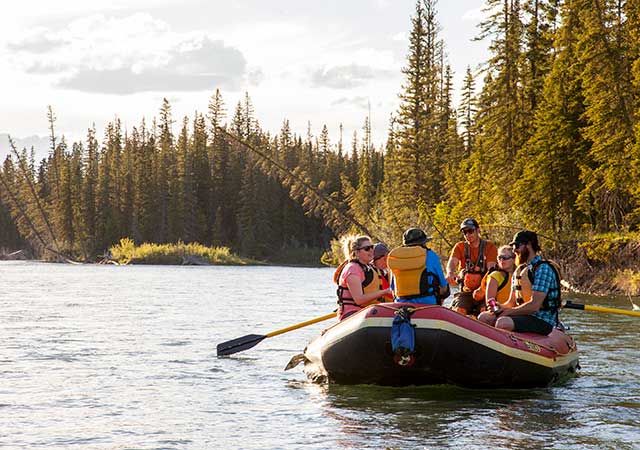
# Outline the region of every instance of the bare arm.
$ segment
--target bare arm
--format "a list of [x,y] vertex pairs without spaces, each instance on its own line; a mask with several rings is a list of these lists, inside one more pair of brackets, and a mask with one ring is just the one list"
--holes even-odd
[[497,281],[493,278],[488,276],[488,280],[486,286],[485,294],[485,298],[487,301],[492,298],[495,299],[498,289],[498,285]]
[[456,270],[459,265],[459,260],[455,256],[451,256],[447,262],[446,273],[445,277],[449,283],[455,285],[457,282]]
[[546,296],[546,292],[533,291],[532,299],[524,304],[511,308],[507,308],[503,309],[502,314],[504,316],[518,316],[529,315],[534,313],[538,311],[541,307],[543,303]]

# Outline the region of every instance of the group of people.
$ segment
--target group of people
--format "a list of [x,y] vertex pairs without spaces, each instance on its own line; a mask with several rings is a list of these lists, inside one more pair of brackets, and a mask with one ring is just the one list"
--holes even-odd
[[372,303],[393,301],[440,306],[450,294],[450,285],[459,285],[459,290],[455,295],[450,308],[501,329],[547,335],[559,324],[558,314],[561,304],[559,270],[553,262],[542,258],[537,233],[527,230],[518,231],[510,243],[497,248],[493,242],[482,238],[479,224],[474,218],[467,218],[459,225],[463,240],[455,244],[446,265],[446,275],[443,271],[439,256],[426,245],[431,238],[420,228],[410,228],[404,232],[401,246],[390,251],[384,243],[373,244],[368,235],[346,240],[342,245],[346,260],[334,272],[334,280],[338,286],[337,290],[340,321]]

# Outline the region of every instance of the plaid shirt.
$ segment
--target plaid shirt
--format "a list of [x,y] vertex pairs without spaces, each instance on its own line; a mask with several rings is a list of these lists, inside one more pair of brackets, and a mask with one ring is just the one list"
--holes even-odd
[[[550,309],[546,310],[539,310],[532,315],[549,323],[555,327],[556,323],[558,309],[558,305],[553,300],[558,300],[560,287],[556,278],[556,274],[549,263],[543,263],[538,265],[535,271],[534,280],[532,284],[532,291],[543,292],[549,296]],[[528,270],[533,274],[533,266],[542,259],[538,254],[528,263]]]

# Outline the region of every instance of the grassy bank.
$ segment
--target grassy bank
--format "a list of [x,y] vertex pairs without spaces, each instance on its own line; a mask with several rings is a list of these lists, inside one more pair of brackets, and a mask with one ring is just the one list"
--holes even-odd
[[173,244],[162,244],[144,243],[137,246],[130,238],[125,238],[110,248],[111,259],[120,264],[170,264],[181,265],[185,264],[198,265],[237,265],[262,264],[258,261],[241,257],[232,253],[227,247],[209,247],[196,243],[187,244],[180,242]]

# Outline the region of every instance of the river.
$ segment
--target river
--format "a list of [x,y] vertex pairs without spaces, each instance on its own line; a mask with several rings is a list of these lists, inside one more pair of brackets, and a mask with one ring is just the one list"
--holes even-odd
[[[216,358],[216,343],[249,334],[263,334],[330,312],[334,307],[332,269],[275,267],[218,267],[62,265],[31,262],[1,262],[2,285],[0,323],[0,448],[154,448],[286,449],[389,448],[537,448],[640,449],[640,318],[570,310],[562,314],[580,348],[581,375],[558,386],[542,389],[477,391],[448,386],[393,388],[369,386],[320,386],[308,382],[300,368],[285,372],[284,365],[331,321],[317,324],[262,341],[255,348],[224,358]],[[631,304],[624,298],[575,299],[628,310]]]

